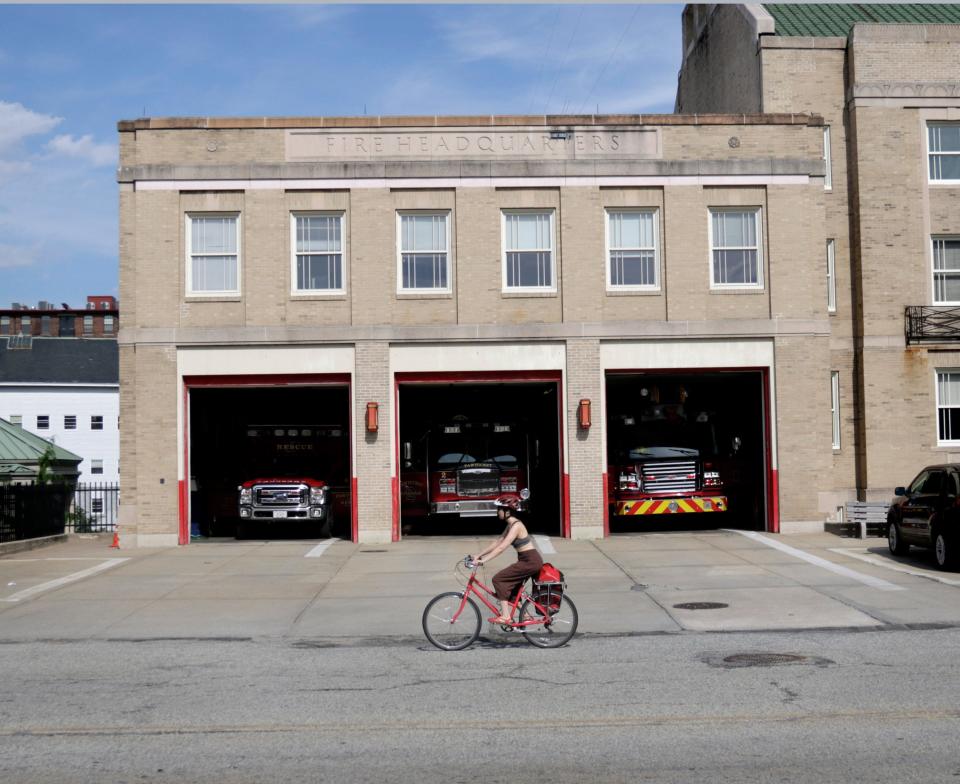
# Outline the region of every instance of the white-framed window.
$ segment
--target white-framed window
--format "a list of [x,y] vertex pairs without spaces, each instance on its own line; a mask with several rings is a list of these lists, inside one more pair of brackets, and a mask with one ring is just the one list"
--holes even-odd
[[36,418],[36,429],[49,429],[49,415],[38,415]]
[[451,291],[449,212],[397,212],[398,249],[398,292],[435,292],[442,293]]
[[938,444],[943,445],[960,443],[960,369],[956,368],[936,369],[936,399],[938,428],[937,433]]
[[827,309],[829,313],[835,313],[837,309],[837,304],[835,251],[835,239],[828,239],[826,245],[827,275]]
[[840,388],[839,371],[831,371],[831,410],[832,432],[832,449],[841,449],[841,431],[840,408]]
[[77,415],[64,415],[64,430],[75,430],[77,427]]
[[760,208],[710,208],[711,279],[711,288],[719,289],[740,288],[763,288],[760,216]]
[[502,215],[503,259],[503,290],[508,291],[556,291],[554,240],[554,210],[503,210]]
[[928,123],[927,129],[929,181],[935,181],[960,182],[960,123]]
[[104,474],[104,464],[102,459],[91,459],[91,474]]
[[10,415],[9,419],[10,425],[22,426],[22,415]]
[[933,281],[933,304],[944,304],[955,305],[960,304],[960,237],[932,237]]
[[187,259],[187,293],[191,295],[238,295],[240,291],[240,261],[239,214],[193,214],[186,215]]
[[23,335],[28,336],[32,334],[32,322],[30,316],[20,316],[20,334]]
[[92,335],[94,330],[94,320],[93,316],[88,314],[83,316],[83,335]]
[[113,334],[115,327],[115,320],[113,315],[104,315],[103,320],[103,330],[105,334]]
[[823,158],[825,162],[825,169],[824,190],[832,190],[832,163],[831,140],[831,130],[829,125],[825,125],[823,129]]
[[0,335],[6,335],[10,334],[10,326],[11,322],[9,316],[0,316]]
[[102,415],[91,415],[91,430],[103,430],[103,424],[104,424]]
[[656,209],[625,209],[618,208],[606,210],[607,276],[607,290],[659,290],[658,220]]
[[103,514],[103,498],[102,497],[98,498],[91,498],[91,512],[94,514]]
[[345,215],[339,213],[295,213],[291,214],[292,250],[292,266],[291,277],[293,294],[315,293],[332,294],[344,294],[343,224]]

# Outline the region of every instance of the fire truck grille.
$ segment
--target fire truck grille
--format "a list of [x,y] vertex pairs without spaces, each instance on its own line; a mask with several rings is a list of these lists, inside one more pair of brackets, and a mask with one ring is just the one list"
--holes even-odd
[[254,487],[257,505],[281,508],[299,506],[303,501],[304,489],[298,485],[284,486],[279,485],[266,487]]
[[466,469],[458,472],[458,496],[480,496],[493,495],[499,493],[499,476],[496,471],[489,469]]
[[696,474],[696,463],[692,461],[671,461],[665,462],[647,463],[640,465],[643,491],[650,493],[659,493],[674,492],[679,493],[696,491],[697,487]]

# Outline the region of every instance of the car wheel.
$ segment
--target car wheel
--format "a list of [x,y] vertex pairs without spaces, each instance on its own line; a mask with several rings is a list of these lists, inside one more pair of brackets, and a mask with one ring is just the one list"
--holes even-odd
[[891,521],[888,526],[888,546],[891,553],[895,555],[904,555],[908,553],[911,546],[903,541],[901,531],[899,526],[895,521]]
[[954,569],[956,562],[956,554],[953,545],[953,540],[946,535],[943,531],[937,531],[934,537],[934,553],[937,566],[941,569]]

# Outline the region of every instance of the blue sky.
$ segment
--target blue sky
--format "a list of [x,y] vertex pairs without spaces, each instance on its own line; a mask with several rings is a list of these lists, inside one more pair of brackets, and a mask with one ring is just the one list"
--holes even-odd
[[87,294],[118,294],[116,148],[116,121],[146,116],[205,116],[548,113],[579,112],[654,113],[672,111],[681,51],[681,5],[265,5],[0,6],[0,307],[18,300],[35,306],[40,299],[82,305]]

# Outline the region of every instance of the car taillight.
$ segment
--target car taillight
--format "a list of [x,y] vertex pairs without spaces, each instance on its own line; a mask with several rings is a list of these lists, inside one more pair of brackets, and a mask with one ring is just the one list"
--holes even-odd
[[720,486],[721,484],[719,473],[715,471],[705,471],[703,475],[703,483],[704,487],[713,487]]
[[639,475],[636,473],[621,473],[619,477],[619,490],[641,490],[641,485]]

